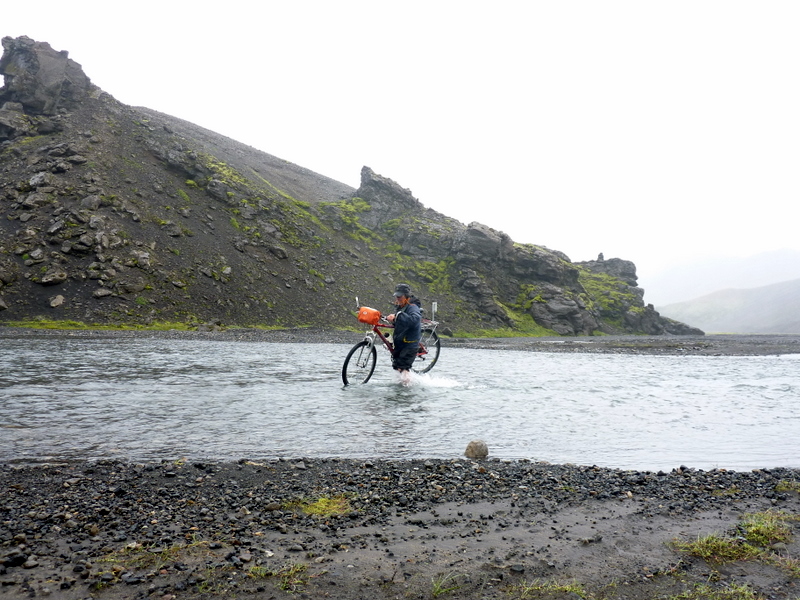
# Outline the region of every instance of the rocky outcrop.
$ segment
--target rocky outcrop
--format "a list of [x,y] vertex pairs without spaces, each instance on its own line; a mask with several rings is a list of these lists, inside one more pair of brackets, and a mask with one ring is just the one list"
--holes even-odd
[[4,320],[54,319],[98,323],[176,322],[198,324],[353,326],[353,297],[384,309],[397,282],[409,282],[425,306],[435,299],[439,306],[438,317],[450,331],[471,332],[501,328],[522,333],[586,335],[597,333],[677,333],[680,328],[644,305],[632,262],[615,259],[574,264],[562,253],[539,246],[517,244],[504,233],[480,223],[465,224],[427,208],[404,187],[364,166],[357,190],[169,115],[126,106],[94,87],[79,65],[45,43],[24,38],[4,38],[0,67],[6,84],[0,91],[0,310]]
[[26,113],[41,115],[56,115],[59,108],[70,109],[83,100],[92,87],[89,78],[84,74],[80,65],[69,58],[66,51],[57,52],[44,42],[37,42],[25,36],[17,38],[3,37],[2,42],[4,53],[0,61],[0,71],[4,78],[4,86],[0,92],[0,104],[7,102],[19,104]]
[[597,260],[576,263],[586,268],[595,273],[603,273],[621,280],[631,287],[636,287],[638,280],[635,264],[630,261],[617,258],[613,258],[606,260],[601,252]]
[[4,85],[0,90],[0,141],[26,136],[45,135],[59,131],[62,125],[59,111],[72,108],[83,100],[88,94],[96,89],[85,75],[79,64],[68,58],[67,52],[56,52],[47,43],[37,42],[24,36],[17,38],[4,37],[2,41],[4,52],[0,62],[0,71],[4,78]]
[[[537,327],[561,335],[592,335],[596,333],[626,333],[675,334],[683,333],[677,325],[661,318],[651,306],[644,306],[642,289],[637,287],[635,263],[616,258],[574,264],[562,253],[538,246],[517,244],[506,234],[475,221],[466,226],[426,208],[406,189],[365,167],[361,174],[361,185],[355,195],[368,204],[359,213],[360,222],[373,229],[384,232],[400,247],[401,255],[414,258],[416,266],[405,269],[442,289],[446,285],[467,311],[472,309],[477,326],[521,328],[520,315],[529,317]],[[686,333],[699,334],[699,330],[688,327]]]

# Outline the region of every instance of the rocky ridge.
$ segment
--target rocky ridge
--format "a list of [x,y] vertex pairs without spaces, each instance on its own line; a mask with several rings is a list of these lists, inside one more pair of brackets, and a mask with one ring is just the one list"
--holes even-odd
[[539,246],[515,243],[505,234],[480,223],[464,224],[423,206],[408,190],[364,166],[358,190],[182,120],[149,109],[126,106],[95,86],[68,54],[24,37],[4,39],[0,67],[6,82],[0,94],[0,316],[5,323],[40,319],[102,324],[205,323],[244,326],[354,325],[354,297],[383,310],[397,281],[409,282],[427,306],[436,300],[448,333],[507,329],[518,333],[562,335],[627,334],[703,334],[698,330],[661,316],[644,301],[633,263],[619,259],[572,263],[565,254]]

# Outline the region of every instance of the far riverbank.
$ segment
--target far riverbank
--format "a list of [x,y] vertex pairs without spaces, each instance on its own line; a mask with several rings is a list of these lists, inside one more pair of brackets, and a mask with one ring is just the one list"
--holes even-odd
[[[718,334],[699,336],[620,336],[475,338],[442,336],[442,345],[463,348],[513,350],[535,352],[554,352],[622,354],[731,356],[758,356],[800,354],[800,335],[748,334]],[[330,343],[353,344],[363,339],[363,332],[318,328],[267,329],[247,328],[233,328],[216,331],[148,330],[53,330],[0,326],[0,338],[9,337],[64,335],[105,339],[138,337],[150,338],[282,343]]]

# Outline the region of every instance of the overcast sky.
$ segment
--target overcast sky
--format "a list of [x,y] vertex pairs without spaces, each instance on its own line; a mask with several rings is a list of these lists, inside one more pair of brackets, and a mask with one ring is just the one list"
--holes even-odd
[[465,223],[478,221],[509,234],[515,241],[542,245],[565,252],[574,261],[617,256],[636,262],[641,281],[673,264],[713,256],[745,256],[782,248],[800,249],[800,3],[795,1],[743,2],[733,0],[494,2],[407,0],[403,2],[286,0],[205,2],[175,0],[115,2],[37,0],[5,3],[0,14],[0,37],[25,35],[68,53],[97,85],[127,105],[144,106],[183,118],[357,188],[363,164],[409,189],[425,205]]

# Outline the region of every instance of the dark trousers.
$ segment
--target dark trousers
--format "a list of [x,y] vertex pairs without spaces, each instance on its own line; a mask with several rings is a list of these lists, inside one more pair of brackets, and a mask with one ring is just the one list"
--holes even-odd
[[419,345],[418,342],[406,343],[400,342],[396,342],[394,351],[392,356],[393,368],[396,370],[410,370],[416,357]]

